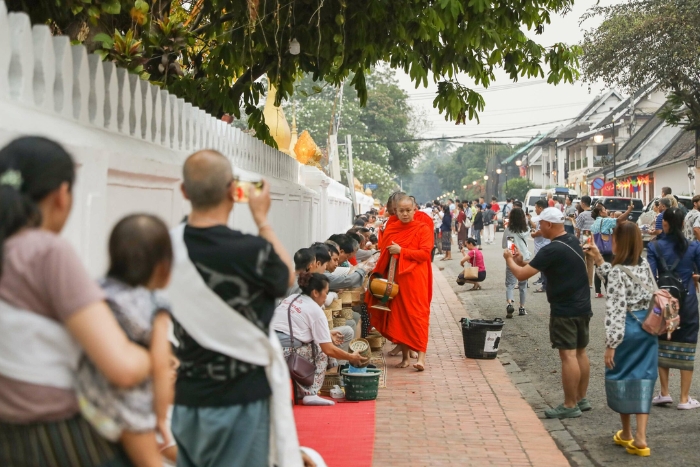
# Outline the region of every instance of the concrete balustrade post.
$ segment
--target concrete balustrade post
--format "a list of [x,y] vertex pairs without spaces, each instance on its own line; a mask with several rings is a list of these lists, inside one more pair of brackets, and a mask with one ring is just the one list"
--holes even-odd
[[169,93],[164,90],[159,90],[162,109],[162,113],[160,129],[161,137],[161,144],[168,148],[174,148],[172,134],[173,123],[172,114],[172,102]]
[[4,46],[10,43],[10,32],[6,5],[5,5],[4,1],[0,0],[0,99],[7,98],[9,97],[9,67],[11,59],[11,48]]
[[33,86],[34,102],[37,107],[44,107],[47,103],[53,103],[54,82],[56,77],[55,60],[51,31],[47,25],[36,25],[32,27],[32,33],[34,57],[34,65]]
[[90,80],[87,59],[87,52],[85,47],[81,45],[72,45],[71,51],[73,62],[73,86],[72,103],[73,117],[82,123],[89,123],[88,112],[88,107],[90,84]]
[[131,135],[131,109],[132,105],[131,90],[129,79],[130,76],[127,70],[122,68],[117,68],[117,86],[118,90],[117,103],[117,115],[118,129],[120,133],[127,135]]
[[33,91],[33,42],[29,17],[22,13],[10,13],[8,17],[10,37],[11,58],[9,68],[9,81],[10,97],[27,105],[34,106]]
[[55,57],[55,68],[56,72],[54,82],[54,111],[65,118],[73,119],[73,109],[72,105],[73,99],[73,60],[70,43],[68,37],[62,36],[53,36],[53,45]]
[[150,120],[151,124],[151,135],[150,133],[151,140],[157,144],[161,144],[161,127],[163,116],[163,108],[160,91],[157,87],[149,83],[149,88],[151,97],[152,109],[152,116]]
[[105,83],[105,99],[103,105],[104,111],[103,115],[104,123],[104,128],[114,132],[119,132],[118,120],[119,92],[119,86],[117,76],[117,70],[115,64],[111,62],[101,62],[100,66],[103,70]]
[[143,102],[140,83],[141,81],[138,75],[130,74],[129,73],[128,78],[130,94],[130,104],[131,106],[129,116],[129,134],[138,138],[142,138],[141,130],[142,132],[141,122],[143,107]]
[[88,57],[88,68],[90,83],[90,88],[88,100],[88,118],[90,123],[95,126],[101,128],[105,128],[105,97],[106,93],[105,88],[105,71],[103,67],[101,57],[91,53]]
[[153,107],[153,103],[150,84],[145,80],[139,78],[138,83],[139,89],[140,87],[141,97],[142,115],[140,121],[140,129],[137,129],[137,134],[140,134],[140,137],[147,141],[151,141],[153,140],[151,131],[152,127]]

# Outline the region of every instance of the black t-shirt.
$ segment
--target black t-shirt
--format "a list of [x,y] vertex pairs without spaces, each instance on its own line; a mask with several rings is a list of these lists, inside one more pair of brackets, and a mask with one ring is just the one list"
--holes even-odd
[[[288,268],[265,239],[235,231],[223,226],[200,228],[186,226],[184,238],[190,258],[209,287],[226,302],[267,334],[275,307],[275,299],[284,296],[287,289],[289,274]],[[179,343],[176,354],[180,362],[175,390],[175,403],[179,405],[203,407],[216,407],[245,404],[270,397],[271,390],[263,367],[249,364],[201,347],[178,323],[174,321],[175,335]]]
[[583,251],[576,237],[568,233],[554,239],[551,243],[541,248],[529,264],[534,268],[542,272],[547,279],[546,292],[552,315],[566,317],[584,316],[592,314],[589,283]]

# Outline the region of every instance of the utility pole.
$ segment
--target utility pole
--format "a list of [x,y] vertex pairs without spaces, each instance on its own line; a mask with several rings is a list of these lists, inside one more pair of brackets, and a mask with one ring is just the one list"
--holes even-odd
[[355,192],[354,183],[353,161],[352,150],[351,135],[347,133],[346,138],[346,149],[348,157],[348,185],[350,189],[352,204],[353,202],[353,221],[355,215],[358,211]]
[[613,118],[612,127],[612,134],[613,156],[613,178],[614,196],[617,196],[618,192],[617,191],[616,168],[616,154],[615,131],[615,122]]

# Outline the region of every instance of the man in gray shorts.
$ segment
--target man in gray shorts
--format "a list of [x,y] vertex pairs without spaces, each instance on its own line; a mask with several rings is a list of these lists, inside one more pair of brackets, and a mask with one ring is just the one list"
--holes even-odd
[[558,208],[546,208],[539,216],[540,228],[544,237],[550,239],[551,243],[541,248],[534,258],[527,264],[523,262],[520,251],[514,255],[507,248],[503,253],[509,269],[519,281],[526,280],[541,271],[547,279],[547,298],[550,305],[550,339],[553,348],[558,349],[562,366],[562,380],[565,402],[557,407],[544,411],[547,418],[573,418],[581,416],[581,412],[590,410],[591,406],[585,397],[589,383],[590,365],[586,350],[589,340],[589,323],[592,313],[584,254],[577,238],[564,230],[564,215]]

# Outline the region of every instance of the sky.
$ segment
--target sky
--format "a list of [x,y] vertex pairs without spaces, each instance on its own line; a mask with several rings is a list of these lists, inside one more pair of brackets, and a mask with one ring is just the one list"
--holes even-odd
[[[422,138],[471,135],[510,129],[510,131],[483,135],[495,140],[500,139],[505,142],[518,143],[565,122],[547,123],[575,117],[604,87],[602,83],[591,85],[584,83],[550,85],[546,83],[546,78],[520,79],[515,85],[502,70],[496,70],[496,79],[486,91],[482,93],[486,104],[484,112],[480,113],[480,123],[469,121],[464,125],[457,126],[452,122],[447,122],[432,105],[437,86],[431,82],[428,88],[419,87],[417,90],[406,74],[399,70],[396,75],[400,85],[409,95],[409,102],[426,116],[429,128],[417,136]],[[579,43],[583,38],[584,31],[598,26],[600,19],[589,19],[580,26],[580,18],[588,8],[596,4],[596,0],[579,0],[566,16],[553,15],[551,24],[545,26],[544,34],[537,36],[528,32],[528,36],[534,38],[537,42],[546,46],[559,42],[570,44]],[[601,0],[600,5],[620,3],[624,0]],[[466,85],[474,83],[467,78],[461,77],[460,82]],[[520,129],[515,128],[539,124],[543,125]],[[473,138],[474,142],[485,138]]]

